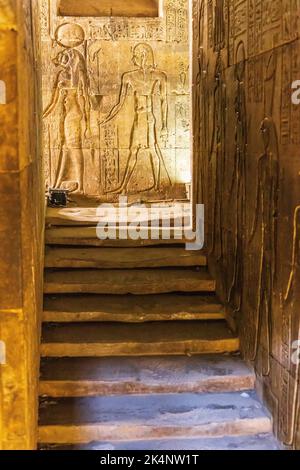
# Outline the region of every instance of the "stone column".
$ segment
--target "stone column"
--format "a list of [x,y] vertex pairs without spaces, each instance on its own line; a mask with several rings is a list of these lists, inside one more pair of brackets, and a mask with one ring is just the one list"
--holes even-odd
[[43,189],[38,129],[39,125],[38,77],[36,71],[38,42],[33,39],[35,3],[28,0],[0,0],[0,342],[0,449],[16,450],[36,448],[37,438],[37,418],[40,322],[42,301],[42,278],[44,207]]

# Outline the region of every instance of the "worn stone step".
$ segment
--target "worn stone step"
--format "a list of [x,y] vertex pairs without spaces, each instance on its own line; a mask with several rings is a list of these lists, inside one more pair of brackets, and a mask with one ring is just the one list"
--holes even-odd
[[51,324],[44,324],[42,337],[41,352],[42,357],[81,357],[140,356],[175,355],[226,353],[239,351],[239,340],[229,329],[225,321],[205,322],[198,322],[194,321],[184,322],[161,322],[137,324],[97,323]]
[[261,433],[270,433],[272,428],[270,419],[259,402],[254,392],[245,394],[236,393],[198,394],[172,394],[162,395],[98,397],[80,398],[63,398],[41,401],[40,412],[39,443],[72,444],[88,443],[94,441],[126,441],[183,438],[200,438],[247,435],[255,435]]
[[188,251],[183,248],[176,247],[172,248],[167,247],[159,248],[152,247],[136,249],[137,248],[112,248],[90,247],[46,247],[45,258],[45,268],[88,268],[111,269],[151,268],[166,267],[173,267],[206,266],[207,262],[206,256],[197,251]]
[[259,450],[263,451],[276,450],[281,450],[279,444],[271,433],[261,434],[241,436],[227,436],[219,438],[205,438],[191,439],[185,438],[169,440],[169,439],[160,440],[127,442],[92,442],[88,444],[68,445],[42,445],[38,448],[41,450],[55,451],[64,450],[68,451],[73,450],[114,451],[114,450],[125,451],[133,451],[138,450],[143,451],[148,450],[152,451],[174,450],[178,451],[183,450],[206,450],[210,451],[219,450],[239,451],[246,450],[252,451]]
[[61,293],[84,293],[107,294],[133,294],[137,295],[146,294],[156,294],[174,292],[211,292],[215,291],[215,282],[210,276],[205,268],[189,269],[180,268],[182,269],[147,269],[125,270],[98,270],[94,269],[62,270],[46,270],[45,277],[44,292],[52,294]]
[[63,294],[57,295],[46,295],[44,299],[44,304],[43,321],[48,322],[89,322],[93,321],[110,322],[125,322],[134,323],[154,321],[195,320],[217,320],[225,318],[224,308],[222,306],[214,295],[169,294],[141,296],[125,295],[105,295],[85,294],[81,295]]
[[122,240],[118,235],[114,241],[114,239],[110,240],[102,240],[97,237],[96,226],[90,226],[85,227],[77,226],[63,227],[57,226],[51,226],[46,228],[45,233],[45,242],[49,245],[62,245],[89,246],[122,247],[133,247],[152,246],[159,245],[164,246],[173,245],[183,245],[190,242],[183,237],[178,238],[174,238],[174,232],[169,239],[163,239],[161,233],[159,239],[151,239],[150,233],[148,239],[144,240],[136,240],[128,239]]
[[134,358],[130,357],[118,358],[42,358],[41,369],[40,395],[52,397],[78,397],[108,395],[170,393],[200,392],[205,393],[249,390],[254,388],[255,380],[255,375],[239,357],[224,356],[182,357],[146,357]]
[[49,227],[53,226],[66,227],[70,226],[75,227],[81,226],[84,227],[96,227],[100,222],[104,222],[106,227],[120,225],[124,227],[129,227],[134,222],[139,224],[143,227],[153,227],[161,228],[162,224],[166,227],[181,227],[183,223],[183,216],[186,227],[192,218],[192,204],[170,204],[164,203],[162,204],[148,205],[148,210],[141,210],[138,215],[134,212],[130,212],[132,208],[134,211],[136,206],[129,206],[127,215],[126,211],[117,219],[117,213],[113,210],[107,213],[98,210],[98,207],[94,205],[88,206],[83,205],[72,207],[71,205],[63,208],[54,208],[48,207],[46,213],[46,226]]

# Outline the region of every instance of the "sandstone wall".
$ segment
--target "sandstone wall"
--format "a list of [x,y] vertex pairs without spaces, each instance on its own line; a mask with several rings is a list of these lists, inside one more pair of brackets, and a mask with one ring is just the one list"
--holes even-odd
[[[189,29],[188,0],[164,0],[164,15],[158,18],[66,17],[57,15],[59,0],[40,0],[41,10],[43,97],[44,116],[43,149],[47,187],[61,187],[106,201],[115,201],[118,197],[118,191],[132,167],[132,176],[124,187],[124,192],[134,198],[146,200],[158,199],[185,198],[186,192],[185,184],[191,181],[190,160],[190,127]],[[158,159],[161,165],[159,178],[156,171]],[[88,4],[80,6],[88,13]],[[133,162],[137,156],[137,162],[133,168]]]
[[194,104],[195,156],[201,183],[198,189],[198,200],[204,201],[206,206],[206,240],[210,266],[218,281],[218,293],[227,306],[228,319],[239,327],[244,356],[254,363],[258,376],[261,393],[274,414],[276,433],[285,444],[300,448],[300,430],[299,365],[295,364],[293,342],[300,339],[300,164],[300,106],[292,103],[292,82],[300,79],[300,2],[281,0],[195,0],[193,13],[194,27]]
[[2,357],[0,368],[0,449],[27,449],[34,448],[36,444],[37,418],[37,395],[39,359],[39,327],[41,314],[42,290],[42,269],[44,204],[41,163],[38,132],[39,126],[39,107],[37,91],[37,68],[38,43],[34,41],[33,34],[35,27],[36,3],[28,0],[0,0],[0,80],[2,91],[2,97],[0,107],[0,339],[3,353],[6,347],[6,360]]

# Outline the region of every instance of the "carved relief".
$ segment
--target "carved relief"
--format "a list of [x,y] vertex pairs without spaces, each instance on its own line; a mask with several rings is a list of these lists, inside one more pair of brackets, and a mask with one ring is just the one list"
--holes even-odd
[[300,305],[295,304],[300,287],[300,205],[295,210],[294,214],[291,270],[287,286],[282,303],[282,362],[284,367],[281,378],[282,382],[281,399],[281,411],[279,419],[280,432],[285,444],[289,446],[295,445],[296,435],[298,422],[297,421],[300,403],[299,396],[299,391],[300,369],[299,363],[295,365],[295,372],[293,378],[291,373],[292,369],[292,356],[293,352],[292,347],[293,342],[299,340],[300,336],[300,323],[299,318],[295,321],[292,317],[292,311]]
[[212,136],[209,160],[209,183],[211,190],[211,198],[212,218],[215,222],[212,228],[210,252],[216,255],[219,260],[223,252],[223,235],[222,226],[223,208],[222,206],[223,202],[221,196],[223,192],[224,182],[223,182],[225,163],[225,143],[226,121],[226,85],[224,77],[224,66],[220,52],[216,58],[214,94],[213,107]]
[[207,26],[208,40],[208,44],[209,48],[213,48],[214,46],[214,25],[213,0],[208,0],[207,5]]
[[248,0],[248,52],[249,56],[253,56],[295,39],[298,35],[300,6],[297,0],[291,2],[288,0]]
[[[188,0],[165,0],[164,5],[164,16],[157,18],[76,18],[76,24],[57,15],[57,0],[40,0],[41,11],[44,105],[44,155],[47,185],[61,187],[105,200],[116,200],[115,193],[128,189],[132,195],[147,191],[146,198],[185,198],[185,182],[190,161],[189,99],[190,92],[188,39],[189,35]],[[121,89],[121,97],[126,87],[124,105],[110,121],[102,125],[117,101]],[[132,57],[136,52],[140,57],[133,57],[136,69],[129,72]],[[132,166],[137,156],[137,163],[132,173]]]
[[147,22],[142,22],[132,18],[111,18],[108,20],[102,21],[90,23],[90,31],[91,39],[97,40],[116,41],[141,41],[145,40],[150,41],[166,41],[166,29],[160,19],[148,19]]
[[103,185],[102,190],[105,194],[106,193],[110,192],[119,185],[120,181],[120,160],[119,141],[118,128],[112,124],[110,124],[105,126],[103,134],[104,148],[101,152],[102,170],[101,168],[102,182]]
[[134,97],[134,113],[132,117],[132,126],[130,136],[129,153],[122,182],[120,186],[111,191],[117,193],[128,193],[130,182],[138,162],[141,151],[146,149],[151,161],[153,176],[153,183],[147,190],[161,191],[161,184],[162,172],[165,172],[169,185],[172,184],[165,162],[158,137],[159,134],[156,123],[157,122],[154,110],[154,93],[159,92],[161,99],[161,113],[162,127],[160,137],[161,141],[166,141],[168,138],[168,129],[167,125],[168,119],[167,75],[155,67],[154,54],[150,45],[143,43],[136,45],[133,51],[133,62],[137,67],[135,70],[125,73],[122,78],[121,88],[119,96],[119,100],[102,123],[103,125],[111,121],[118,115],[122,108],[130,91]]
[[[300,69],[299,38],[300,0],[224,0],[223,10],[225,41],[223,48],[215,27],[223,22],[216,22],[216,0],[198,1],[194,1],[194,105],[195,149],[201,153],[197,171],[201,176],[201,194],[197,198],[205,201],[206,207],[208,258],[211,271],[216,275],[218,295],[225,304],[228,317],[236,320],[243,353],[248,360],[253,360],[261,389],[273,411],[275,430],[279,430],[280,437],[291,447],[300,449],[300,420],[299,367],[292,362],[292,342],[300,337],[299,324],[299,228],[300,208],[296,210],[294,223],[293,258],[287,258],[294,209],[299,202],[299,185],[294,175],[299,172],[300,106],[291,102],[291,83],[299,78]],[[220,56],[223,63],[223,99],[216,79],[218,66],[212,71]],[[204,136],[208,135],[209,147],[206,167]],[[239,65],[244,55],[246,76],[241,80],[244,70]],[[287,287],[286,266],[290,266],[290,281]],[[226,134],[226,153],[220,136]],[[217,115],[227,116],[226,126]],[[225,102],[222,113],[218,111],[221,101]],[[211,126],[207,127],[207,115]],[[234,314],[240,307],[240,315]],[[201,21],[201,10],[205,17]],[[216,155],[220,160],[216,166]],[[221,173],[225,181],[222,185]]]
[[[208,62],[205,50],[204,49],[204,37],[205,7],[205,1],[201,0],[201,2],[198,6],[198,30],[197,53],[197,65],[198,69],[196,77],[195,102],[195,117],[194,128],[196,133],[197,139],[195,151],[195,156],[197,155],[196,151],[198,150],[199,154],[198,155],[197,173],[200,174],[201,197],[199,199],[203,203],[208,192],[208,185],[206,179],[208,165],[209,139],[208,135],[209,131],[209,107],[208,84]],[[198,125],[198,130],[196,130]]]
[[224,0],[215,0],[214,11],[214,50],[216,51],[220,51],[225,45],[225,30],[224,7]]
[[[247,0],[228,0],[229,16],[230,22],[229,20],[228,43],[228,61],[231,65],[235,60],[237,56],[237,46],[242,40],[245,45],[247,29],[248,21],[248,12],[247,10],[248,4]],[[245,59],[246,57],[246,49],[245,51]]]
[[255,215],[250,240],[251,243],[257,228],[259,214],[261,219],[260,226],[261,246],[257,307],[255,325],[256,335],[252,360],[255,360],[259,349],[259,344],[263,344],[262,351],[262,374],[267,376],[270,372],[270,358],[272,339],[272,301],[276,268],[277,218],[277,213],[279,178],[279,160],[278,143],[276,127],[272,118],[273,112],[274,94],[277,64],[276,53],[272,52],[269,57],[266,65],[265,80],[265,117],[261,124],[260,130],[263,143],[264,151],[258,162],[257,173],[257,189]]
[[255,103],[262,103],[263,101],[264,87],[263,89],[264,75],[264,66],[262,57],[256,57],[248,60],[248,93],[249,101]]
[[243,246],[244,232],[246,229],[245,216],[246,194],[246,176],[247,142],[247,116],[245,86],[245,49],[244,44],[241,40],[237,47],[235,65],[236,94],[235,101],[235,115],[236,119],[235,128],[235,147],[234,164],[230,192],[230,205],[234,210],[235,217],[233,235],[234,235],[233,258],[233,273],[228,293],[228,302],[235,311],[239,311],[241,307],[242,297],[243,275],[243,257],[244,253]]
[[285,47],[282,50],[282,82],[281,105],[281,122],[280,120],[281,130],[280,135],[282,144],[300,144],[300,127],[299,123],[300,117],[300,107],[292,103],[291,96],[291,83],[299,78],[300,63],[299,54],[299,47],[296,43]]

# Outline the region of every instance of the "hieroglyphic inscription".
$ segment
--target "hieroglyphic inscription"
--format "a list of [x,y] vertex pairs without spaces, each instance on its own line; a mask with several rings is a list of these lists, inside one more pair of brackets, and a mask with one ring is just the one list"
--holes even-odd
[[[43,60],[42,67],[44,99],[44,150],[47,185],[77,191],[89,196],[100,196],[106,201],[114,198],[113,194],[121,190],[136,194],[143,191],[152,191],[151,198],[163,199],[168,190],[168,197],[185,195],[185,180],[190,161],[189,97],[190,91],[189,58],[189,29],[188,0],[165,0],[163,15],[157,18],[90,18],[86,17],[68,18],[57,16],[57,0],[41,0],[41,11]],[[122,102],[122,107],[109,122],[103,123],[118,102]],[[185,176],[179,174],[181,170],[175,173],[174,168],[181,168]]]
[[242,301],[243,279],[243,270],[242,268],[244,252],[243,234],[246,229],[246,217],[245,213],[246,191],[247,144],[248,144],[246,96],[244,82],[245,84],[245,47],[242,40],[237,47],[235,59],[235,73],[236,85],[235,108],[235,115],[236,119],[235,126],[235,147],[234,164],[230,192],[230,203],[232,200],[235,212],[233,237],[234,235],[233,252],[233,273],[229,287],[227,300],[235,311],[240,311]]
[[101,181],[103,185],[103,191],[106,193],[112,190],[117,187],[120,181],[120,163],[118,130],[115,126],[111,125],[107,125],[104,127],[103,134],[104,148],[101,152],[101,162],[102,160],[101,177],[102,175]]
[[179,43],[188,41],[188,14],[187,3],[182,0],[167,0],[166,15],[166,22],[167,42],[175,42]]
[[300,106],[293,104],[291,98],[291,85],[293,81],[299,79],[300,62],[299,53],[299,45],[297,43],[282,47],[282,79],[281,102],[281,119],[280,123],[281,127],[280,134],[282,144],[300,144]]
[[153,41],[165,41],[166,30],[161,19],[149,19],[146,24],[137,21],[133,19],[121,18],[122,19],[112,18],[108,21],[99,21],[90,24],[90,33],[91,39],[94,39],[110,41],[138,41],[142,40]]
[[[216,128],[222,134],[221,120],[216,125],[216,96],[221,91],[216,84],[215,64],[221,55],[223,61],[228,60],[225,71],[226,103],[222,113],[226,117],[226,160],[214,157],[223,155],[221,139],[215,139],[219,145],[213,144],[214,152],[208,152],[210,158],[201,160],[199,171],[206,204],[208,262],[212,272],[216,275],[218,295],[226,305],[227,317],[237,320],[244,356],[253,362],[264,398],[273,412],[275,432],[287,446],[300,449],[300,421],[299,364],[295,362],[295,347],[292,343],[300,338],[299,304],[300,274],[300,208],[294,209],[299,203],[299,161],[300,105],[292,103],[293,82],[300,79],[299,47],[300,27],[299,20],[300,0],[229,0],[224,2],[225,46],[221,51],[216,40],[216,0],[205,0],[204,21],[198,21],[204,3],[195,0],[196,11],[194,26],[194,77],[195,82],[194,103],[196,134],[195,149],[201,149],[202,133],[209,115],[209,143]],[[242,41],[245,51],[245,79],[241,79],[241,71],[236,66],[243,54],[236,54]],[[222,203],[224,214],[220,222],[220,207]],[[221,221],[223,238],[218,235]],[[242,315],[237,316],[236,311],[240,306]],[[242,167],[243,156],[246,156],[246,165]],[[243,173],[246,185],[243,189]],[[202,30],[205,40],[201,41]],[[207,106],[202,106],[206,98]],[[247,113],[243,108],[246,103]]]
[[247,30],[247,23],[248,19],[247,12],[247,0],[229,0],[229,21],[228,44],[228,56],[229,64],[233,63],[235,56],[236,51],[236,47],[240,40],[242,40],[246,34]]
[[272,297],[276,272],[277,218],[273,214],[277,214],[278,206],[279,171],[279,156],[277,130],[273,119],[274,95],[277,67],[277,55],[274,51],[267,57],[264,74],[264,118],[260,127],[261,136],[264,150],[258,161],[257,167],[256,198],[255,214],[249,243],[251,243],[257,228],[260,214],[260,226],[261,242],[258,292],[256,318],[256,336],[252,360],[256,360],[259,349],[261,349],[262,358],[261,363],[261,374],[267,376],[270,372],[270,358],[272,343]]
[[207,11],[207,24],[208,42],[208,46],[211,48],[213,48],[213,35],[214,25],[213,6],[213,0],[208,0]]
[[262,57],[257,57],[249,59],[248,64],[248,96],[250,102],[259,103],[263,102],[263,92],[264,94],[263,85],[263,61]]
[[299,36],[299,20],[300,6],[298,0],[248,0],[248,53],[250,57],[291,41]]
[[292,365],[292,356],[294,352],[292,350],[292,345],[294,341],[299,341],[300,333],[300,320],[293,319],[292,314],[292,310],[295,305],[295,301],[299,286],[300,278],[300,205],[294,210],[293,237],[292,248],[291,269],[286,290],[283,295],[282,316],[283,314],[282,329],[282,360],[284,368],[282,374],[281,405],[279,421],[281,437],[286,445],[291,446],[295,445],[297,428],[297,416],[299,405],[299,388],[300,370],[299,357],[295,364],[295,372],[293,378],[291,373]]
[[260,52],[261,52],[262,48],[261,30],[262,18],[262,0],[249,0],[248,7],[248,54],[250,57],[255,55]]

